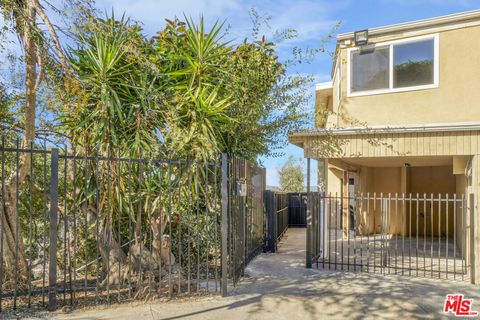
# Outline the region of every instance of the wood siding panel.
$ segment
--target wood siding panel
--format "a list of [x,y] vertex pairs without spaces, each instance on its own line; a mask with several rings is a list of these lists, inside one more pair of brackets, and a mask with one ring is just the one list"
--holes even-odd
[[[480,131],[461,131],[457,132],[431,132],[409,133],[384,133],[349,135],[341,135],[337,136],[338,142],[342,152],[334,158],[375,157],[417,156],[435,156],[472,155],[480,153],[479,140]],[[314,158],[321,158],[325,156],[319,148],[319,139],[322,137],[305,137],[304,143],[305,155]]]
[[[384,133],[337,136],[338,141],[341,151],[338,155],[328,155],[332,158],[379,157],[416,156],[442,156],[469,155],[480,154],[479,141],[480,131],[460,131],[458,132],[431,132],[409,133]],[[303,138],[304,153],[306,157],[315,158],[322,158],[326,157],[321,147],[323,138],[320,136],[308,136]]]
[[430,144],[432,149],[431,150],[431,155],[437,155],[437,151],[438,147],[437,142],[438,144],[437,137],[437,133],[432,133],[429,140],[430,140]]

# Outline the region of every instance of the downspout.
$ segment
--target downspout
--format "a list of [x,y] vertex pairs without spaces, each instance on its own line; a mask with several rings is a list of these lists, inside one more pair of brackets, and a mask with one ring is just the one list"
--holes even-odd
[[[468,265],[470,265],[470,282],[473,283],[475,282],[473,275],[474,261],[475,257],[473,252],[474,248],[474,239],[472,239],[472,217],[465,222],[465,229],[468,223],[470,226],[470,236],[467,236],[465,240],[465,251],[469,252],[464,252],[466,265],[468,271]],[[474,177],[472,173],[473,169],[472,168],[473,156],[467,163],[465,170],[465,197],[467,201],[468,205],[464,208],[465,212],[470,211],[471,212],[470,208],[475,205],[471,201],[470,194],[468,193],[469,183],[469,178],[473,179],[472,180],[472,189],[475,185]],[[467,242],[468,244],[468,250],[467,250]]]

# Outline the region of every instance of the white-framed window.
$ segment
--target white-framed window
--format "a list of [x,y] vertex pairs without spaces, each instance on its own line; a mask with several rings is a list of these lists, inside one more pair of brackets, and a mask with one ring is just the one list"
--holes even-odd
[[368,95],[435,88],[439,86],[439,53],[438,34],[430,35],[379,43],[361,48],[348,48],[347,53],[347,86],[348,96],[355,96]]

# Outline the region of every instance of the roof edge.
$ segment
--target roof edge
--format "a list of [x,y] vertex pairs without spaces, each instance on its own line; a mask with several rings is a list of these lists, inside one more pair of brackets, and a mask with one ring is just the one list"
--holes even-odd
[[323,82],[315,84],[315,90],[317,91],[322,90],[326,90],[333,89],[333,82],[331,81],[326,81],[328,82]]
[[434,132],[471,131],[480,131],[480,122],[458,122],[460,123],[441,124],[415,125],[382,126],[374,126],[338,128],[332,128],[312,129],[299,131],[295,131],[289,134],[290,137],[320,136],[331,135],[349,135],[364,134],[387,133],[391,133]]
[[[396,32],[413,29],[421,28],[443,24],[450,23],[460,22],[464,22],[467,20],[480,19],[480,9],[475,10],[441,16],[430,18],[423,19],[412,21],[372,28],[368,29],[369,35],[376,35]],[[337,41],[349,39],[354,37],[354,32],[348,32],[337,35]]]

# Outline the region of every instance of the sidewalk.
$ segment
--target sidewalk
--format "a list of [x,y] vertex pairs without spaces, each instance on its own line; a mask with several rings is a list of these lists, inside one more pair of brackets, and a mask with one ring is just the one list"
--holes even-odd
[[111,306],[107,309],[77,310],[69,314],[55,314],[54,319],[212,319],[286,319],[290,320],[301,319],[430,319],[446,318],[442,311],[446,293],[463,293],[466,297],[475,299],[473,309],[480,312],[480,289],[466,283],[395,276],[385,276],[374,274],[324,271],[304,268],[305,250],[305,229],[289,229],[280,246],[278,254],[262,254],[248,265],[246,278],[231,293],[227,298],[211,297],[163,303]]

